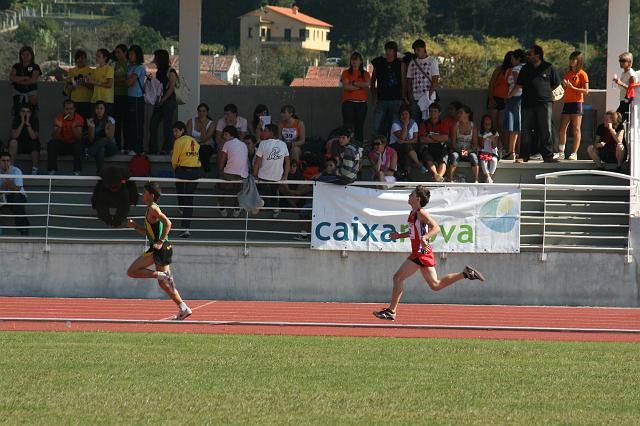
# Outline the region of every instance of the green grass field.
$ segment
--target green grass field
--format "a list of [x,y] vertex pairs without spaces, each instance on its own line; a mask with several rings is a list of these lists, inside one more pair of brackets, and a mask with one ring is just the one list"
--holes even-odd
[[533,342],[472,340],[356,338],[230,335],[112,333],[32,333],[0,332],[0,423],[19,424],[287,424],[543,424],[637,424],[640,417],[640,345],[634,344]]

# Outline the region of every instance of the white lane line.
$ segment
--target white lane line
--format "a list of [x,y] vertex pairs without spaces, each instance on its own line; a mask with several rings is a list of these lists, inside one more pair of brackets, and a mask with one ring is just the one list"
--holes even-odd
[[640,329],[600,328],[558,327],[501,326],[497,325],[456,325],[434,324],[398,324],[346,323],[312,322],[255,321],[238,321],[234,320],[228,321],[221,320],[215,321],[201,321],[185,320],[181,321],[165,320],[103,319],[77,318],[32,318],[0,317],[0,322],[61,322],[70,323],[139,324],[165,324],[180,325],[178,324],[221,326],[261,326],[284,327],[322,327],[345,328],[386,329],[449,330],[469,330],[502,331],[549,332],[601,333],[613,333],[640,334]]

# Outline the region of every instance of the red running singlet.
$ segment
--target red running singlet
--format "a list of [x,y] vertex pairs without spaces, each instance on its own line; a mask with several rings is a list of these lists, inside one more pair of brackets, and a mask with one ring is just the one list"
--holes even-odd
[[421,241],[422,237],[428,232],[426,223],[421,222],[418,215],[418,211],[412,211],[409,216],[408,220],[409,230],[409,236],[411,243],[412,251],[408,259],[422,267],[435,267],[436,264],[431,245],[428,243],[426,248],[422,246]]

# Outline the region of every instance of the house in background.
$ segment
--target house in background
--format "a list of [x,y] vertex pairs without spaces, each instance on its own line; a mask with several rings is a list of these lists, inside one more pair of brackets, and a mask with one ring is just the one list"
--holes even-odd
[[249,48],[270,47],[285,45],[298,46],[309,51],[322,52],[328,52],[330,48],[329,33],[332,25],[307,15],[300,12],[296,4],[290,8],[267,5],[246,14],[240,17],[240,46],[241,50]]
[[236,85],[240,84],[240,63],[235,55],[219,55],[217,54],[213,56],[201,56],[201,72],[205,71],[214,75],[220,79],[226,81],[231,84]]

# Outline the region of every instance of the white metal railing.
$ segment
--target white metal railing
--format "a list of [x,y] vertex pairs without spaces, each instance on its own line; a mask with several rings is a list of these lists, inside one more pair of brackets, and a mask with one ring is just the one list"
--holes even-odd
[[[615,252],[629,254],[629,193],[637,189],[637,179],[611,172],[573,170],[537,176],[545,179],[545,184],[518,184],[522,191],[521,222],[521,249],[527,251],[541,251],[543,260],[548,251],[562,250]],[[173,221],[171,239],[186,244],[241,244],[247,249],[250,245],[277,245],[309,247],[312,194],[288,196],[280,195],[278,206],[263,207],[257,216],[228,207],[227,216],[222,216],[218,201],[234,199],[235,195],[224,195],[216,188],[219,183],[240,183],[214,179],[198,179],[198,190],[194,196],[194,213],[190,230],[192,237],[186,240],[177,239],[176,234],[184,230],[175,191],[168,188],[179,180],[171,178],[152,178],[163,186],[162,208]],[[96,216],[90,205],[91,194],[98,177],[74,176],[39,176],[23,175],[28,200],[26,217],[31,221],[28,236],[20,236],[17,231],[21,228],[13,223],[14,214],[6,208],[0,209],[0,225],[5,231],[0,240],[16,240],[43,241],[47,250],[50,242],[140,242],[139,237],[127,228],[110,228],[103,224]],[[552,179],[586,174],[593,177],[626,179],[629,185],[597,184],[563,184],[549,183]],[[399,182],[392,184],[377,182],[355,182],[355,186],[384,187],[392,191],[422,184],[432,187],[485,185],[468,183]],[[145,205],[131,206],[130,217],[140,220],[143,216]],[[311,181],[285,181],[290,185],[313,185]],[[149,178],[131,178],[138,183],[148,182]],[[510,186],[514,184],[492,184],[493,187]],[[266,201],[275,197],[263,196]]]

